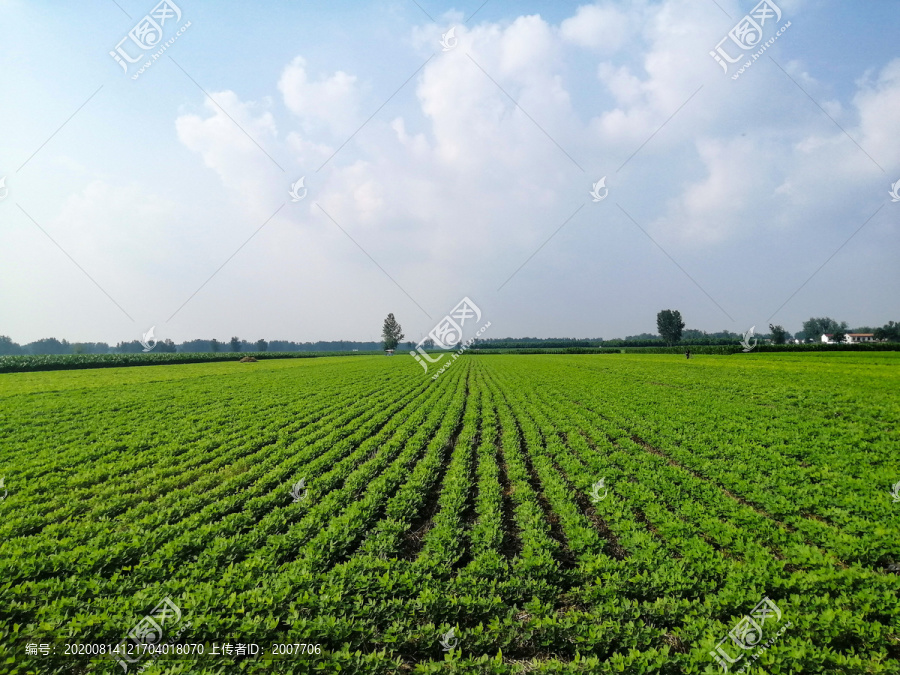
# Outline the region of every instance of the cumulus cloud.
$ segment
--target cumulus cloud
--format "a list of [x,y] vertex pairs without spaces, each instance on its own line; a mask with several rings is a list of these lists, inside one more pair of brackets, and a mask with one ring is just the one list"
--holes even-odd
[[269,194],[273,184],[271,176],[273,170],[280,171],[275,155],[282,155],[274,116],[260,104],[244,102],[233,91],[211,92],[216,104],[206,98],[203,103],[207,117],[196,114],[183,114],[176,119],[175,126],[179,140],[188,148],[202,157],[205,166],[216,172],[224,185],[243,203],[254,202],[259,196]]
[[325,128],[338,135],[351,133],[358,122],[359,93],[356,82],[357,78],[342,71],[337,71],[330,76],[311,81],[308,74],[306,60],[301,56],[297,56],[285,67],[277,84],[285,105],[292,113],[300,118],[305,129],[310,130]]
[[882,69],[874,79],[863,78],[858,82],[859,90],[854,97],[854,105],[858,108],[860,121],[860,145],[870,151],[875,159],[887,170],[895,170],[900,168],[900,118],[896,113],[900,108],[900,58],[893,60]]
[[[357,245],[432,313],[439,315],[466,294],[481,302],[505,334],[623,334],[648,330],[661,301],[682,308],[691,325],[721,328],[722,313],[617,209],[619,205],[730,311],[775,308],[850,236],[881,205],[884,209],[799,296],[837,305],[803,311],[848,314],[868,305],[879,319],[896,279],[889,187],[900,175],[900,61],[890,49],[889,27],[864,13],[853,13],[867,52],[833,51],[843,23],[809,0],[778,1],[792,28],[768,51],[783,69],[765,57],[734,82],[708,54],[751,5],[734,0],[580,1],[547,16],[489,5],[470,22],[455,12],[428,23],[413,5],[357,20],[327,8],[308,23],[301,53],[267,50],[253,70],[205,67],[203,50],[190,57],[217,105],[189,87],[103,89],[127,98],[121,108],[86,105],[15,178],[8,167],[10,230],[0,271],[6,286],[33,290],[4,296],[21,325],[35,326],[35,302],[49,335],[58,316],[86,325],[68,291],[91,284],[14,206],[18,203],[129,309],[137,305],[157,325],[229,259],[228,264],[177,318],[184,336],[235,334],[239,321],[270,337],[351,337],[395,311],[410,336],[432,327],[410,318],[421,314]],[[60,121],[40,100],[54,74],[24,88],[11,152],[24,160]],[[83,294],[91,308],[90,331],[102,335],[95,317],[123,318],[95,288]],[[848,270],[864,270],[883,281],[860,294]],[[589,186],[606,175],[610,198],[592,204]],[[287,190],[303,175],[309,191],[305,201],[291,202]],[[454,25],[458,46],[444,53],[438,40]],[[157,128],[160,112],[180,106],[173,126]],[[339,39],[353,44],[335,65],[322,60],[340,51]],[[540,249],[502,293],[497,286]],[[155,105],[126,107],[149,94]],[[427,60],[387,104],[389,94]],[[214,84],[217,72],[228,74],[228,86]],[[829,59],[842,59],[837,71],[822,67]],[[73,111],[86,93],[71,96]]]
[[[688,0],[657,3],[584,5],[556,27],[538,15],[520,16],[510,21],[457,27],[458,48],[434,56],[412,83],[415,104],[389,120],[376,117],[315,176],[314,199],[376,259],[411,283],[425,283],[429,288],[452,287],[462,278],[485,287],[501,281],[542,244],[578,205],[587,202],[590,184],[606,174],[618,200],[647,210],[640,217],[653,235],[677,255],[738,246],[756,233],[808,229],[811,218],[827,219],[838,203],[852,201],[875,170],[864,154],[771,63],[762,61],[738,83],[724,76],[707,52],[734,23],[717,10]],[[293,117],[283,147],[294,166],[312,166],[330,157],[348,129],[355,130],[366,83],[344,71],[314,77],[300,55],[285,67],[276,85]],[[900,105],[900,59],[859,80],[853,100],[830,99],[802,63],[787,64],[788,71],[865,147],[875,148],[887,165],[898,153],[898,121],[889,113]],[[230,185],[265,192],[249,175],[266,163],[210,106],[207,119],[187,115],[179,120],[179,137]],[[534,273],[552,276],[591,254],[560,235],[532,265]],[[256,133],[279,147],[271,113],[229,94],[227,101]],[[596,109],[583,104],[584,72],[595,73],[603,94]],[[436,49],[423,38],[429,31],[417,26],[410,39],[424,50]],[[835,183],[837,172],[841,185],[825,197],[813,197],[823,184]],[[615,169],[640,147],[640,152],[621,175]],[[613,247],[620,232],[606,235],[605,245]]]
[[565,41],[584,47],[606,52],[615,52],[630,41],[633,36],[635,8],[633,4],[630,15],[610,2],[601,4],[580,6],[573,17],[564,20],[560,26],[560,34]]

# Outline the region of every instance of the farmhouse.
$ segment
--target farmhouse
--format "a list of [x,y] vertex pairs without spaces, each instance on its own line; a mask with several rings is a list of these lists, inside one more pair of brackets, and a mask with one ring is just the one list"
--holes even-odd
[[[865,342],[876,342],[875,337],[873,333],[847,333],[844,340],[844,344],[853,344]],[[833,334],[822,334],[821,341],[826,344],[837,344],[832,340]]]

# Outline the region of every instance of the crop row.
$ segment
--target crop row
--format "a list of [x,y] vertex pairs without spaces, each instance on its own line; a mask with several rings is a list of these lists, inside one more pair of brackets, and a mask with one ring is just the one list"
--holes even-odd
[[[106,388],[67,372],[55,393],[36,398],[24,391],[1,399],[16,404],[1,424],[26,446],[0,456],[0,468],[36,482],[1,502],[0,570],[15,583],[0,585],[0,646],[49,635],[98,642],[116,641],[162,597],[171,597],[191,622],[188,642],[303,642],[323,646],[313,660],[233,665],[234,672],[471,672],[698,673],[719,671],[709,652],[765,595],[775,601],[791,627],[757,662],[768,672],[894,673],[900,668],[899,578],[883,568],[896,558],[900,519],[869,483],[889,467],[897,414],[885,369],[864,364],[872,407],[850,400],[837,412],[800,356],[780,354],[788,380],[766,359],[565,356],[462,358],[432,383],[409,358],[280,364],[225,374],[225,365],[192,366],[192,377],[150,381],[135,373],[133,388]],[[19,650],[12,671],[71,672],[87,664],[60,657],[27,657]],[[222,673],[221,661],[169,661],[169,672]],[[858,376],[827,362],[818,371],[847,386]],[[33,400],[42,432],[37,434],[21,425]],[[46,431],[56,418],[63,442],[54,456]],[[131,425],[118,441],[113,420]],[[70,398],[77,398],[83,419],[72,413]],[[99,431],[79,440],[94,420]],[[289,491],[303,477],[302,495]]]

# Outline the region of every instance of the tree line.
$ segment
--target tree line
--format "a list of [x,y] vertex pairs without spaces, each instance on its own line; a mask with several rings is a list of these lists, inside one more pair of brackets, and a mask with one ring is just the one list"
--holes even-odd
[[[258,352],[306,352],[351,351],[355,349],[362,351],[380,350],[381,344],[374,341],[334,341],[300,342],[277,340],[268,341],[261,339],[253,342],[233,336],[229,341],[220,341],[216,339],[196,339],[177,344],[170,340],[159,340],[151,351],[155,353]],[[0,355],[96,354],[121,353],[141,353],[145,351],[141,341],[120,342],[114,345],[103,342],[70,342],[53,338],[46,338],[22,345],[15,342],[7,336],[0,335]]]
[[[739,342],[744,335],[726,330],[711,332],[686,328],[679,310],[661,310],[657,316],[657,333],[646,333],[614,339],[594,338],[538,338],[534,337],[478,339],[473,346],[483,349],[510,349],[588,347],[647,347],[681,345],[724,345]],[[382,349],[396,349],[405,336],[399,323],[391,312],[385,320],[382,329],[382,341],[330,341],[302,342],[259,339],[253,343],[235,336],[228,341],[213,339],[196,339],[177,344],[169,339],[158,341],[152,351],[160,353],[249,352],[281,352],[376,351]],[[825,317],[812,317],[802,323],[802,330],[792,334],[782,326],[769,324],[769,333],[754,333],[757,338],[781,345],[793,340],[803,343],[820,342],[822,334],[832,334],[832,341],[842,341],[847,333],[873,333],[876,340],[900,342],[900,322],[890,321],[882,327],[863,326],[850,329],[847,322]],[[114,346],[101,342],[70,342],[47,337],[21,346],[7,336],[0,335],[0,355],[142,353],[145,347],[140,341],[120,342]],[[435,343],[426,339],[424,348],[433,348]],[[415,343],[410,341],[405,344],[410,349],[415,349]]]
[[[850,329],[846,321],[838,321],[829,317],[812,317],[803,322],[802,329],[793,335],[782,326],[769,324],[769,333],[753,333],[759,338],[770,341],[774,344],[785,344],[793,340],[800,343],[819,343],[823,335],[830,335],[833,342],[843,342],[848,333],[870,333],[877,341],[900,342],[900,323],[890,321],[882,327],[876,328],[865,326]],[[685,324],[679,311],[666,309],[659,312],[657,316],[657,326],[661,340],[669,346],[679,343],[684,344],[708,344],[700,342],[691,342],[687,335],[688,331],[684,331]]]

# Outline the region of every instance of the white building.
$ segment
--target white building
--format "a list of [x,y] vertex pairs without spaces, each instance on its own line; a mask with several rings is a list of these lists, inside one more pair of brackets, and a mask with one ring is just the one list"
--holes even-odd
[[[866,342],[875,342],[875,336],[871,333],[846,333],[843,343],[846,344],[854,344]],[[832,340],[833,334],[823,334],[821,337],[821,341],[826,344],[838,344]]]

